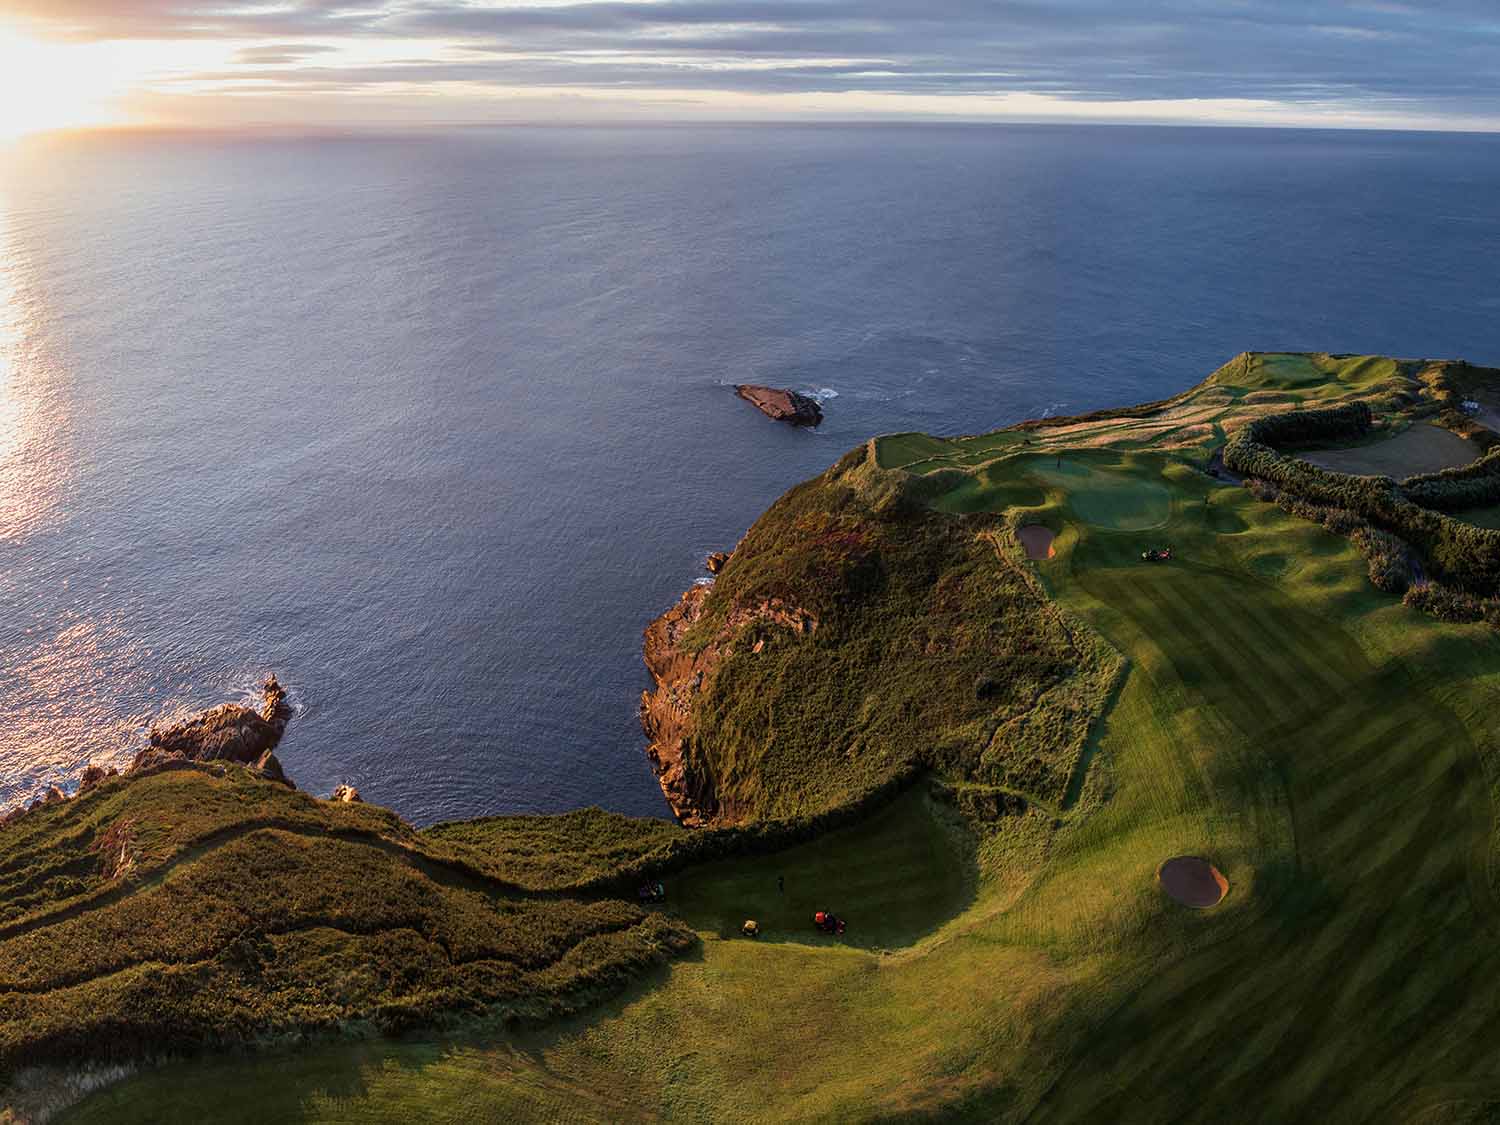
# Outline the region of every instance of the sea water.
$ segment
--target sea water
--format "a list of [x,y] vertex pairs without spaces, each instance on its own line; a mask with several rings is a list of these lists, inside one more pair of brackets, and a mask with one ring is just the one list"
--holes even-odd
[[[0,152],[0,807],[74,780],[87,761],[125,761],[155,720],[247,695],[269,670],[290,686],[299,711],[278,754],[301,788],[322,794],[344,780],[415,821],[590,805],[664,816],[637,722],[641,631],[780,494],[875,432],[975,432],[1036,415],[1152,400],[1188,387],[1241,349],[1310,349],[1500,360],[1500,144],[1480,136],[1191,129],[891,125],[482,129],[377,137],[107,135],[32,141]],[[775,425],[731,394],[736,381],[788,386],[820,397],[827,419],[817,432]]]

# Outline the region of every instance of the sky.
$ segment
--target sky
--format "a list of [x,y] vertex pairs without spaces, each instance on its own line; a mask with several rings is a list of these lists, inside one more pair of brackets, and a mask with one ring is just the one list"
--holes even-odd
[[1500,0],[782,0],[0,0],[0,132],[18,133],[67,124],[372,126],[485,121],[918,118],[1117,121],[1500,130]]

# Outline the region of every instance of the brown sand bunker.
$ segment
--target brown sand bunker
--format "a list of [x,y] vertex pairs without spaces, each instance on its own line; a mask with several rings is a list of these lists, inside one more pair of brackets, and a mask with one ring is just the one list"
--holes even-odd
[[1017,534],[1030,560],[1041,560],[1053,557],[1055,553],[1053,546],[1055,533],[1047,527],[1040,525],[1027,525],[1018,529]]
[[1210,863],[1201,857],[1179,856],[1166,861],[1158,868],[1157,877],[1164,890],[1177,902],[1193,908],[1208,908],[1221,901],[1229,889],[1228,880]]

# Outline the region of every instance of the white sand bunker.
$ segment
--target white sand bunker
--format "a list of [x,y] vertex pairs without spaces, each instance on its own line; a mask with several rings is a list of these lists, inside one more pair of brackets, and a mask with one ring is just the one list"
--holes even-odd
[[1055,553],[1053,545],[1055,533],[1047,527],[1040,525],[1027,525],[1018,529],[1017,535],[1025,550],[1028,558],[1032,560],[1041,560],[1053,557]]
[[1157,879],[1169,896],[1183,905],[1200,909],[1214,906],[1224,898],[1229,888],[1228,880],[1208,861],[1200,857],[1181,856],[1168,859],[1158,868]]

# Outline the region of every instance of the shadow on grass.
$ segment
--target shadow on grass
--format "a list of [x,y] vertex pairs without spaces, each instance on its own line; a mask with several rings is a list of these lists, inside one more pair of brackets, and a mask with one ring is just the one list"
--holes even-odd
[[[921,782],[864,821],[770,856],[724,860],[686,871],[668,886],[668,908],[700,932],[725,940],[756,941],[763,944],[790,942],[817,947],[881,950],[906,947],[937,930],[973,902],[978,879],[971,836],[931,799],[928,785]],[[846,920],[848,928],[841,937],[821,933],[813,925],[813,914],[826,909]],[[760,927],[760,937],[751,940],[742,935],[743,922],[754,919]]]

